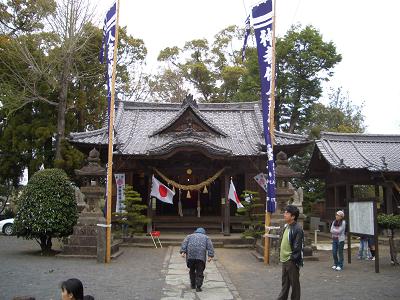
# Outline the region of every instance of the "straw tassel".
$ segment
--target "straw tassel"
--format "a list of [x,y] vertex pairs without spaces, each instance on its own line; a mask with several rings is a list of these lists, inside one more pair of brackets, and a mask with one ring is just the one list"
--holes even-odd
[[207,187],[205,184],[203,191],[204,194],[208,193]]
[[190,191],[188,190],[186,198],[190,199],[191,197]]

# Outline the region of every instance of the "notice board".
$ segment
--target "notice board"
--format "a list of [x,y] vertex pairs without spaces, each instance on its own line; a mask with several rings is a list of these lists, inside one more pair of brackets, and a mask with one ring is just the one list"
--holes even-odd
[[361,202],[349,202],[349,232],[358,234],[375,235],[374,226],[374,201],[363,201]]

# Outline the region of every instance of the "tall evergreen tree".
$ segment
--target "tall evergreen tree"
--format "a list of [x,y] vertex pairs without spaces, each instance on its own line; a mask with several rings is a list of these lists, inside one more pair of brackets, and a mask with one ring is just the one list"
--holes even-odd
[[276,127],[290,133],[301,133],[308,126],[313,104],[318,101],[322,93],[322,82],[328,80],[333,74],[333,67],[341,61],[341,55],[336,52],[336,48],[333,42],[325,42],[318,30],[311,26],[307,26],[303,28],[299,25],[291,28],[283,38],[278,38],[276,44],[277,93],[276,94],[275,117],[275,123]]

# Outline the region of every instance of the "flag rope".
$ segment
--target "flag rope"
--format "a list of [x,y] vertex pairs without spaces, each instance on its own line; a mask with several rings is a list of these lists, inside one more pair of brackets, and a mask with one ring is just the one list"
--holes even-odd
[[226,167],[224,167],[213,175],[213,176],[198,184],[192,185],[186,185],[180,184],[164,175],[163,173],[158,170],[159,169],[154,168],[154,171],[165,181],[169,184],[178,189],[191,191],[192,190],[200,190],[206,186],[211,184],[213,182],[224,172],[225,168]]

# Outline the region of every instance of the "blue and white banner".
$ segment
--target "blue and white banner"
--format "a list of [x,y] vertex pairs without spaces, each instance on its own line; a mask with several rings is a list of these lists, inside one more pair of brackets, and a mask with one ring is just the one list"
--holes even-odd
[[275,171],[272,141],[270,131],[271,99],[271,82],[276,79],[272,72],[273,48],[272,46],[273,34],[273,0],[267,0],[260,3],[252,8],[252,17],[256,40],[258,55],[259,68],[261,84],[261,96],[263,115],[263,122],[265,141],[267,149],[267,156],[268,160],[267,167],[267,188],[266,211],[272,213],[276,210]]
[[103,39],[102,46],[100,52],[99,59],[102,64],[104,61],[104,55],[106,58],[107,67],[106,70],[107,92],[108,108],[108,116],[110,116],[111,91],[112,87],[111,85],[112,79],[113,70],[114,62],[114,51],[116,51],[115,46],[116,25],[117,17],[117,11],[116,2],[115,2],[108,11],[105,18],[104,22],[103,33]]
[[248,38],[250,34],[251,29],[250,22],[250,15],[246,18],[245,23],[245,30],[244,41],[242,49],[242,62],[244,61]]
[[114,176],[115,176],[116,184],[117,197],[116,198],[116,212],[120,213],[123,212],[124,212],[125,208],[124,201],[125,197],[124,193],[125,185],[125,174],[123,173],[115,173]]

